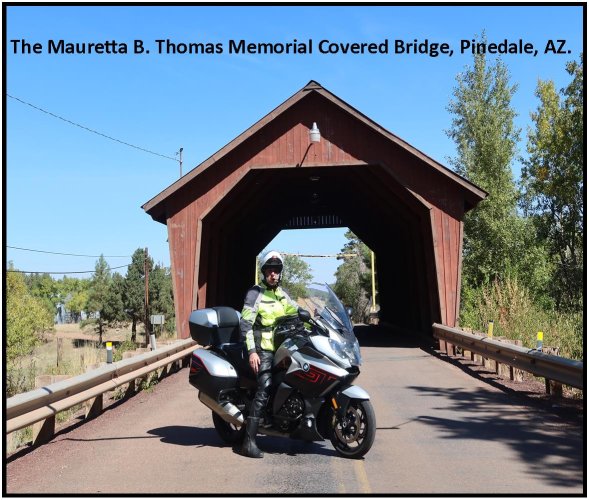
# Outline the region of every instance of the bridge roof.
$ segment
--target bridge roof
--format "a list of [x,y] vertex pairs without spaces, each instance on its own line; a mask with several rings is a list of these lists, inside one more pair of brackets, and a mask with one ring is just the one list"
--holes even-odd
[[175,193],[204,173],[207,169],[240,146],[245,141],[257,133],[263,128],[303,99],[313,93],[319,94],[385,138],[408,152],[446,177],[461,188],[467,201],[466,210],[470,209],[487,196],[486,192],[474,184],[454,172],[378,124],[356,109],[326,89],[315,81],[311,80],[308,84],[222,148],[143,205],[142,207],[154,220],[166,224],[166,201],[174,197]]

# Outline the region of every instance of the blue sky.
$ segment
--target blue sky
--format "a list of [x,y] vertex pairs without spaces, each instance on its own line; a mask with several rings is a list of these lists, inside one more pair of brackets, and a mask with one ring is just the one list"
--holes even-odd
[[[18,250],[10,247],[95,256],[103,254],[113,269],[128,264],[134,249],[146,247],[157,263],[170,264],[166,227],[152,220],[140,207],[180,177],[175,153],[182,147],[184,175],[299,90],[313,79],[385,128],[445,165],[455,154],[455,146],[445,133],[452,120],[447,108],[458,73],[473,62],[471,53],[460,54],[460,40],[470,40],[485,30],[489,42],[530,42],[538,49],[538,55],[502,55],[518,88],[512,103],[518,114],[516,124],[522,128],[520,150],[523,155],[530,112],[538,106],[534,93],[538,79],[552,79],[559,89],[571,81],[565,70],[566,61],[577,60],[584,46],[582,6],[512,5],[444,6],[355,6],[342,4],[329,6],[41,6],[23,5],[6,7],[6,93],[90,129],[163,156],[147,153],[72,125],[11,98],[5,98],[5,262],[12,261],[18,269],[29,271],[66,272],[94,270],[96,258],[68,256]],[[318,43],[389,42],[389,50],[397,40],[450,44],[454,55],[433,57],[423,54],[320,54]],[[337,254],[346,242],[342,229],[282,231],[268,247],[292,253]],[[313,54],[228,54],[229,40],[257,43],[314,42]],[[129,44],[128,54],[48,54],[48,40],[72,42],[116,42]],[[224,50],[222,54],[158,54],[156,40],[169,40],[175,43],[220,43]],[[337,259],[308,259],[317,280],[331,282]],[[565,55],[543,53],[548,40],[566,40]],[[23,53],[19,42],[14,49],[11,39],[41,44],[42,53]],[[133,40],[142,40],[151,54],[132,54]],[[519,177],[519,165],[514,164],[514,176]]]

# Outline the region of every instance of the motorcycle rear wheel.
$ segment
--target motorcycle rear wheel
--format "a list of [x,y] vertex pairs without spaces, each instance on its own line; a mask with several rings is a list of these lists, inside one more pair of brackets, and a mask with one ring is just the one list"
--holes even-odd
[[367,401],[352,400],[349,405],[344,418],[340,421],[333,414],[330,432],[330,440],[337,453],[344,457],[348,458],[357,459],[363,457],[370,449],[374,441],[376,430],[376,423],[374,411],[371,402]]
[[231,445],[236,444],[242,442],[244,437],[245,431],[245,425],[238,427],[225,421],[224,419],[214,412],[212,412],[212,416],[213,422],[215,429],[222,440]]

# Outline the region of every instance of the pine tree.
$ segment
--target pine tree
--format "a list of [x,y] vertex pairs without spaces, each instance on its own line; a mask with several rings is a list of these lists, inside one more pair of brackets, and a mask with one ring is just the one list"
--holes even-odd
[[91,281],[90,289],[87,306],[89,314],[95,315],[91,320],[95,325],[96,331],[99,336],[99,344],[102,344],[104,331],[107,325],[107,319],[104,314],[104,310],[108,299],[110,283],[111,279],[110,270],[107,262],[102,255],[101,255],[95,266],[95,271]]
[[158,264],[149,275],[149,303],[152,314],[164,315],[165,319],[165,330],[172,333],[175,329],[175,315],[173,291],[172,280],[170,269]]
[[[136,342],[136,336],[137,322],[145,322],[145,275],[146,253],[143,248],[139,248],[132,254],[132,263],[129,265],[125,279],[125,286],[124,301],[125,309],[131,320],[132,331],[131,338],[132,342]],[[153,260],[150,258],[147,259],[148,272],[153,269]]]

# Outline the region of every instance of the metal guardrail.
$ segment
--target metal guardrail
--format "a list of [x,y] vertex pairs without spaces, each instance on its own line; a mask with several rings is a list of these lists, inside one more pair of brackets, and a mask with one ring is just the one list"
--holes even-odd
[[456,328],[434,323],[432,327],[434,337],[496,361],[544,378],[569,386],[584,390],[584,362],[572,360],[563,357],[547,354],[540,351],[504,343],[481,334],[468,333]]
[[[8,398],[5,405],[6,433],[8,434],[46,419],[52,419],[58,413],[76,405],[97,397],[124,384],[131,383],[158,369],[190,355],[197,343],[191,339],[186,339],[167,347],[162,348],[131,358],[104,366],[95,370],[37,389]],[[102,399],[100,399],[100,410],[102,405]]]

